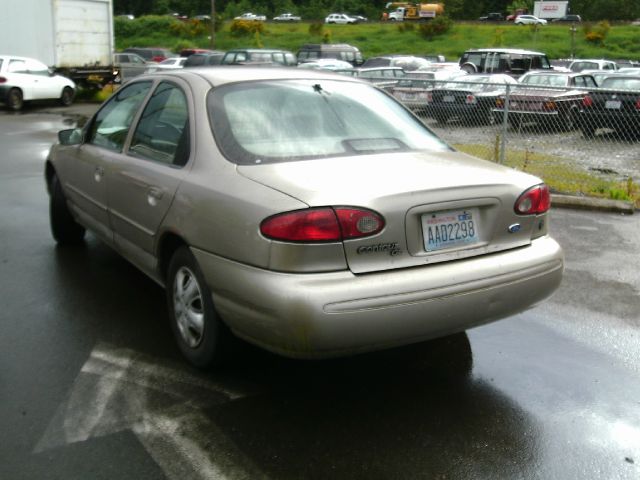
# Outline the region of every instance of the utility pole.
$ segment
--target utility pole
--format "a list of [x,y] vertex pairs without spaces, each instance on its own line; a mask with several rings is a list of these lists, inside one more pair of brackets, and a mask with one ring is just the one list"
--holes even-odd
[[216,19],[215,0],[211,0],[211,22],[210,43],[211,49],[215,49],[215,37],[216,31],[215,33],[216,25]]
[[571,35],[571,59],[575,59],[575,35],[577,30],[576,27],[575,23],[572,23],[572,25],[570,29]]

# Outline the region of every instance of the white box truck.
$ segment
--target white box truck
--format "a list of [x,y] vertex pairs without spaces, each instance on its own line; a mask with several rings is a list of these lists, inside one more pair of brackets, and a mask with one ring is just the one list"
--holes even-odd
[[564,17],[568,12],[568,1],[535,1],[534,6],[533,15],[539,18],[548,20],[558,18]]
[[117,79],[118,71],[113,66],[114,41],[113,30],[113,13],[112,0],[14,0],[3,5],[3,10],[0,16],[0,54],[21,56],[34,58],[48,65],[55,71],[70,78],[81,85],[103,85]]

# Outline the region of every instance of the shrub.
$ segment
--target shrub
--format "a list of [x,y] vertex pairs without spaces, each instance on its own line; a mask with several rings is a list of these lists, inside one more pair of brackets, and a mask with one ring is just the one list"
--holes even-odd
[[611,27],[608,21],[605,20],[598,23],[595,27],[590,24],[585,24],[583,29],[585,36],[585,40],[598,45],[602,45],[607,36],[609,32]]
[[410,22],[399,22],[397,26],[397,30],[402,33],[407,32],[411,32],[415,31],[415,24]]
[[433,39],[436,36],[442,35],[449,31],[453,25],[453,21],[445,15],[440,15],[429,21],[425,23],[421,23],[419,27],[419,32],[421,36],[429,40]]
[[313,36],[321,36],[323,33],[323,23],[321,22],[313,22],[309,25],[308,32],[309,34]]
[[258,34],[265,33],[265,29],[264,22],[258,21],[237,20],[233,20],[230,29],[231,35],[237,37],[242,36],[246,36]]

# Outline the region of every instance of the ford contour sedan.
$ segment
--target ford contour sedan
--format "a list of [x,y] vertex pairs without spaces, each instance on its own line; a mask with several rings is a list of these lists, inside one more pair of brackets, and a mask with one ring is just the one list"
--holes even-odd
[[413,343],[454,333],[521,312],[549,296],[560,285],[564,260],[560,246],[548,234],[550,198],[548,187],[536,177],[454,151],[390,95],[357,79],[308,70],[223,67],[215,69],[194,69],[139,76],[118,90],[82,129],[62,131],[47,160],[45,172],[53,237],[60,244],[80,244],[87,228],[166,289],[170,321],[179,347],[190,363],[203,368],[220,362],[233,335],[274,352],[296,358],[334,357]]

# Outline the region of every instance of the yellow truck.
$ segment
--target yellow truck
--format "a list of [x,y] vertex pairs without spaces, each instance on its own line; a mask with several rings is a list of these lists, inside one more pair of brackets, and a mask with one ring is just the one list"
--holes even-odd
[[391,2],[386,4],[386,10],[394,9],[388,13],[387,19],[390,21],[413,21],[411,20],[424,21],[433,18],[444,13],[444,5],[441,3],[415,3]]

